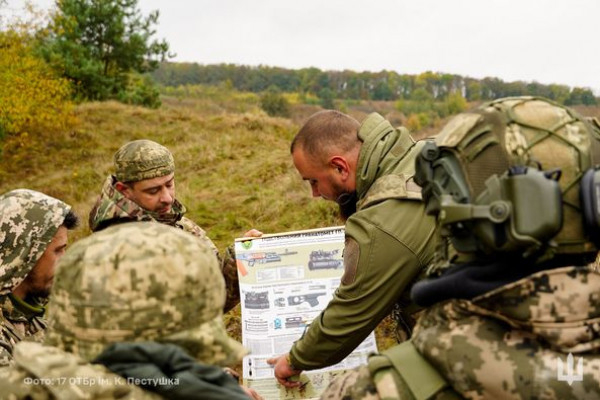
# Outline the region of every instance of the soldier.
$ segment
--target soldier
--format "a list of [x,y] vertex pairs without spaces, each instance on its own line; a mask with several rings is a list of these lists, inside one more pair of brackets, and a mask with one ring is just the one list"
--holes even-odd
[[415,178],[422,187],[428,212],[435,216],[444,233],[449,236],[456,250],[469,256],[470,261],[463,263],[450,262],[446,267],[429,271],[429,278],[416,284],[412,291],[413,300],[428,308],[419,319],[411,340],[370,358],[368,366],[344,375],[333,382],[323,395],[324,399],[397,399],[492,398],[530,399],[537,398],[569,399],[600,398],[599,308],[600,272],[587,264],[596,258],[600,243],[600,131],[572,110],[544,99],[529,97],[515,97],[492,101],[471,112],[460,114],[448,123],[433,143],[426,146],[418,158]]
[[15,344],[23,340],[42,341],[47,324],[44,318],[45,306],[53,280],[56,263],[64,253],[67,245],[67,231],[76,227],[78,219],[68,204],[46,195],[32,190],[18,189],[0,196],[0,236],[1,240],[0,255],[0,366],[8,365],[12,358],[12,350]]
[[[238,276],[232,247],[228,248],[224,257],[220,257],[216,247],[202,228],[184,216],[186,209],[175,197],[175,165],[173,156],[167,148],[151,140],[135,140],[124,145],[114,154],[115,175],[108,175],[101,193],[89,216],[89,228],[95,232],[117,223],[136,221],[155,221],[180,228],[196,236],[212,248],[219,259],[227,289],[227,300],[225,304],[224,313],[237,305],[240,301]],[[244,235],[260,235],[259,231],[251,230]]]
[[223,281],[212,248],[180,230],[161,224],[133,222],[110,227],[75,243],[60,262],[48,311],[51,328],[44,344],[28,343],[15,347],[15,366],[0,371],[0,386],[4,395],[9,394],[18,399],[27,398],[89,399],[102,398],[136,399],[141,398],[188,398],[192,393],[207,399],[240,399],[248,397],[236,382],[220,368],[237,364],[247,352],[240,344],[228,337],[224,327],[222,310],[225,297]]
[[292,382],[287,379],[305,370],[323,368],[339,362],[355,349],[395,306],[401,340],[408,338],[414,323],[413,316],[418,309],[410,301],[408,294],[411,286],[433,259],[437,236],[434,218],[425,215],[419,187],[413,181],[415,158],[424,142],[415,143],[405,128],[394,129],[383,117],[375,113],[368,116],[361,125],[353,118],[338,111],[326,110],[317,113],[310,117],[293,140],[291,150],[293,161],[302,178],[310,183],[313,195],[338,203],[345,225],[344,273],[339,287],[325,310],[314,320],[301,339],[295,342],[289,353],[269,360],[275,367],[275,376],[282,385],[289,387],[299,386],[301,382]]

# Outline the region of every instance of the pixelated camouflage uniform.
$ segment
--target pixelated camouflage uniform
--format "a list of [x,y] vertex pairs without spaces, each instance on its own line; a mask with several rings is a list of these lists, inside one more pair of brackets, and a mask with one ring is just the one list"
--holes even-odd
[[213,242],[209,239],[204,230],[192,221],[184,216],[186,212],[185,206],[175,199],[170,212],[161,214],[143,209],[136,203],[123,196],[114,186],[117,181],[124,182],[132,182],[164,176],[173,173],[175,169],[173,157],[169,150],[154,142],[147,140],[137,140],[126,144],[115,153],[114,160],[116,171],[115,176],[108,176],[102,188],[101,194],[97,200],[89,215],[89,225],[91,230],[95,232],[114,224],[135,221],[155,221],[177,227],[196,236],[212,248],[219,260],[226,285],[227,298],[224,308],[225,313],[240,303],[239,282],[233,246],[227,248],[222,258]]
[[[223,280],[211,249],[183,231],[165,225],[133,222],[107,228],[75,243],[62,258],[57,269],[52,297],[48,306],[48,316],[51,326],[43,345],[24,344],[15,348],[15,362],[13,366],[0,371],[0,386],[8,398],[23,399],[36,393],[41,398],[73,399],[88,398],[158,398],[122,381],[103,366],[88,364],[108,349],[111,344],[129,342],[143,344],[147,342],[165,343],[179,346],[197,361],[208,365],[229,366],[236,365],[247,352],[240,344],[228,337],[224,326],[222,310],[225,299]],[[41,379],[41,385],[28,385],[28,379]],[[103,384],[90,384],[90,380]]]
[[[561,187],[564,222],[558,234],[552,238],[550,253],[538,252],[543,256],[538,264],[535,254],[526,262],[519,258],[511,259],[497,250],[490,257],[500,261],[458,266],[439,271],[431,270],[433,276],[442,273],[441,277],[429,280],[429,295],[438,300],[420,316],[411,341],[371,357],[368,366],[344,375],[332,383],[322,397],[328,399],[399,398],[403,399],[452,398],[457,396],[474,399],[497,398],[526,399],[600,399],[600,354],[598,345],[600,313],[600,277],[597,270],[586,267],[557,267],[575,259],[584,260],[598,249],[583,229],[582,204],[579,196],[580,182],[584,173],[598,162],[600,131],[584,123],[584,119],[570,110],[543,99],[521,97],[495,100],[478,112],[461,114],[449,123],[435,141],[457,150],[459,163],[480,186],[491,174],[509,166],[509,159],[493,154],[494,145],[504,146],[514,165],[537,165],[546,169],[559,168],[563,174],[558,183]],[[444,174],[430,180],[439,184],[432,193],[444,193]],[[490,289],[469,296],[467,291],[492,285]],[[501,140],[491,140],[483,134],[496,133]],[[476,278],[470,282],[452,279],[452,275],[462,278]],[[551,258],[562,251],[563,258]],[[443,203],[436,209],[447,211]],[[451,204],[452,195],[443,200]],[[470,270],[471,275],[458,274]],[[469,181],[469,189],[476,185]],[[478,200],[486,198],[479,194]]]
[[10,294],[28,275],[41,257],[71,208],[61,201],[33,190],[19,189],[0,196],[0,267],[0,366],[7,365],[10,361],[13,346],[22,340],[42,341],[47,322],[43,319],[45,299],[20,299]]
[[[414,331],[412,342],[421,355],[443,376],[446,383],[432,398],[444,398],[454,391],[465,398],[474,399],[500,398],[521,399],[600,399],[600,345],[597,339],[600,334],[600,273],[585,267],[564,267],[559,269],[542,271],[521,280],[501,287],[471,300],[451,300],[434,305],[425,311]],[[368,398],[413,399],[413,394],[394,368],[375,368],[384,356],[373,356],[369,367],[365,367],[342,380],[335,381],[323,396],[324,399],[364,399]],[[567,373],[567,359],[569,353],[573,354],[576,368],[579,358],[583,359],[582,381],[574,381],[570,386],[566,379],[559,380],[559,363],[564,364],[563,373]]]
[[433,259],[438,238],[434,218],[425,215],[420,189],[413,181],[415,157],[423,143],[413,141],[407,129],[395,129],[381,115],[374,113],[365,118],[357,135],[363,142],[358,160],[357,173],[357,211],[346,221],[345,230],[346,240],[344,254],[345,271],[340,284],[329,304],[319,317],[315,318],[300,340],[295,342],[290,351],[290,360],[296,369],[308,370],[327,367],[340,361],[353,351],[394,308],[399,304],[398,335],[401,341],[409,337],[414,323],[413,315],[421,309],[412,303],[409,295],[411,285],[423,275],[425,269]]

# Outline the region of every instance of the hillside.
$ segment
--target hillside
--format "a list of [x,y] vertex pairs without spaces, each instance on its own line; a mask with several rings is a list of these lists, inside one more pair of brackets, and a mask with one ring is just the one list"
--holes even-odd
[[[187,207],[189,217],[203,227],[221,250],[248,229],[254,227],[267,233],[339,225],[334,204],[311,198],[308,185],[301,180],[293,166],[289,152],[290,141],[304,119],[321,108],[302,104],[293,106],[290,119],[268,117],[258,106],[257,98],[251,95],[221,96],[216,93],[212,96],[188,97],[163,97],[163,107],[153,110],[111,102],[82,104],[75,109],[79,123],[75,129],[37,143],[34,137],[3,154],[0,187],[0,194],[19,187],[38,190],[61,199],[72,205],[82,219],[82,225],[71,237],[71,241],[88,235],[87,216],[111,167],[113,153],[126,141],[143,138],[154,140],[167,146],[175,155],[177,196]],[[396,124],[403,123],[403,116],[393,109],[393,102],[361,102],[346,111],[360,120],[370,112],[377,111],[385,115]],[[391,324],[387,319],[377,329],[379,348],[385,348],[395,342]],[[226,316],[230,335],[240,338],[239,307]],[[579,108],[583,114],[600,117],[600,107]],[[416,132],[419,137],[432,135],[436,130]]]

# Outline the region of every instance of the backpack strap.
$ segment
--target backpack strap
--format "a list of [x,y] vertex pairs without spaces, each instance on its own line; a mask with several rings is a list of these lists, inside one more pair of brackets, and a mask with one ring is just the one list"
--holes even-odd
[[417,350],[412,341],[405,341],[405,342],[386,350],[379,355],[376,362],[369,362],[369,367],[372,376],[377,369],[391,366],[400,376],[416,400],[425,400],[430,398],[445,388],[449,387],[449,384]]

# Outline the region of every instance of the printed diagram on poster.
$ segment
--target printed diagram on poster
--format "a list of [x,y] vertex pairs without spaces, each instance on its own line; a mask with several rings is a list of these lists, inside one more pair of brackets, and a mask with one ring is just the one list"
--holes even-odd
[[344,269],[343,257],[344,241],[344,227],[331,227],[326,228],[267,235],[257,238],[236,239],[235,248],[240,285],[241,302],[242,342],[252,353],[243,360],[243,378],[246,385],[253,388],[266,399],[284,399],[317,398],[326,387],[331,378],[343,371],[366,363],[368,354],[377,351],[374,334],[370,334],[356,350],[338,364],[324,369],[304,372],[301,377],[303,384],[301,389],[286,389],[278,385],[274,377],[273,368],[265,362],[268,358],[286,353],[309,325],[328,304],[340,282]]

